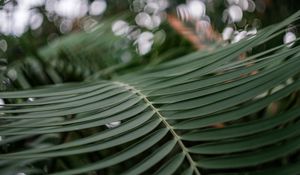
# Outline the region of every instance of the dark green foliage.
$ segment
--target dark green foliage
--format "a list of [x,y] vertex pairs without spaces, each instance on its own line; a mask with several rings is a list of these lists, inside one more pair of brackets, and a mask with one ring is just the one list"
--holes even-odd
[[[16,91],[0,92],[0,96],[7,103],[0,111],[0,135],[2,136],[0,162],[0,174],[13,174],[19,172],[25,172],[29,174],[147,174],[294,174],[300,173],[299,158],[300,139],[299,124],[300,111],[299,104],[299,95],[300,81],[299,76],[300,56],[298,43],[289,48],[280,44],[272,49],[259,52],[240,61],[236,61],[238,56],[251,48],[257,48],[282,34],[286,27],[299,19],[300,11],[282,22],[263,29],[253,38],[243,40],[238,43],[225,46],[212,51],[191,53],[168,61],[161,60],[149,61],[150,66],[141,66],[130,72],[127,67],[135,63],[124,65],[112,60],[106,60],[96,57],[100,52],[120,40],[110,35],[100,35],[101,31],[105,32],[107,28],[99,28],[97,31],[101,40],[93,40],[94,35],[80,33],[69,37],[39,51],[39,58],[28,58],[10,66],[18,71],[18,84],[27,89],[32,85],[28,75],[39,75],[41,84],[61,83],[73,75],[75,80],[83,82],[61,84],[34,89]],[[121,125],[110,129],[106,124],[121,120]],[[81,50],[77,50],[78,43],[85,45]],[[37,66],[34,68],[26,68],[26,60],[29,66]],[[107,65],[100,64],[90,65],[98,61]],[[68,77],[63,77],[61,72],[65,72]],[[85,59],[87,64],[78,60]],[[27,72],[31,69],[39,72]],[[27,98],[36,98],[29,102]],[[173,57],[173,53],[166,57]]]

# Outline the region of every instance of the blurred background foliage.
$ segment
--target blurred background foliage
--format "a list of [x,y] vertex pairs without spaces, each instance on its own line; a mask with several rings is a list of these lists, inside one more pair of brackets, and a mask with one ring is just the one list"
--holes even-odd
[[[40,0],[36,1],[16,0],[7,0],[2,2],[0,17],[2,19],[0,44],[2,49],[0,53],[1,61],[1,89],[12,88],[28,88],[32,86],[72,81],[78,81],[89,78],[101,77],[105,79],[152,64],[156,64],[190,52],[194,50],[208,50],[226,43],[222,39],[222,31],[228,26],[239,32],[254,29],[259,29],[284,19],[300,8],[296,0],[283,1],[277,0],[265,0],[247,1],[248,10],[244,10],[240,20],[232,22],[228,13],[229,8],[236,3],[242,8],[243,4],[233,0],[223,1],[204,0],[206,12],[196,11],[196,15],[204,12],[199,20],[189,20],[184,8],[179,8],[190,1],[173,1],[161,0],[153,1],[152,6],[146,8],[147,0],[131,0],[127,1],[117,0],[112,1],[98,0],[94,1],[78,0],[74,2],[69,0],[61,1]],[[112,24],[118,20],[126,24],[119,24],[123,30],[113,29]],[[105,28],[105,37],[97,28]],[[207,35],[209,30],[213,31],[214,36]],[[293,33],[297,33],[296,27],[292,26]],[[262,49],[273,47],[270,43]],[[149,15],[153,18],[149,23]],[[207,25],[213,27],[208,30]],[[282,43],[282,38],[277,39]],[[111,29],[115,30],[115,36]]]

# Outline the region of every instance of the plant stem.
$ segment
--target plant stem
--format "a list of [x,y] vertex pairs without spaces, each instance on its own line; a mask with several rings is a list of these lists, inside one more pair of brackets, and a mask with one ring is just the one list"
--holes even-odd
[[189,153],[187,148],[184,144],[180,138],[180,137],[175,131],[173,127],[168,123],[166,119],[152,103],[145,95],[141,93],[141,91],[132,86],[129,85],[121,82],[117,82],[115,83],[123,87],[124,87],[129,90],[132,90],[132,92],[140,96],[145,102],[145,103],[149,105],[149,106],[155,113],[163,123],[169,130],[181,148],[188,161],[191,165],[192,168],[196,175],[201,175],[201,173],[199,171],[195,162]]

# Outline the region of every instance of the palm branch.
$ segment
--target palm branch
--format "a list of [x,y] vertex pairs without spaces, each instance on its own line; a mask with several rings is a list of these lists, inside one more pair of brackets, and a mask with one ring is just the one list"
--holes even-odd
[[[1,92],[0,96],[6,103],[0,110],[1,123],[0,129],[2,152],[0,156],[0,174],[13,174],[19,172],[38,174],[46,173],[59,175],[78,174],[232,174],[298,174],[300,170],[299,150],[300,146],[299,119],[300,110],[298,89],[300,88],[299,71],[300,60],[299,46],[288,47],[284,44],[259,52],[239,61],[235,59],[251,48],[258,48],[282,34],[286,26],[299,19],[300,11],[278,24],[260,30],[255,37],[208,52],[195,52],[158,65],[148,67],[123,75],[113,77],[109,80],[96,80],[62,84],[18,91]],[[32,97],[35,101],[27,101]],[[112,123],[120,121],[120,125]]]

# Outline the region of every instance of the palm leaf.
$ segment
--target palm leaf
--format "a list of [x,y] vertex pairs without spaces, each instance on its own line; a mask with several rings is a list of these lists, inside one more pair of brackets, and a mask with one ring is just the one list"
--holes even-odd
[[[168,62],[109,80],[56,85],[33,90],[1,92],[0,96],[10,102],[0,109],[1,116],[0,134],[3,138],[1,145],[11,144],[16,146],[24,140],[36,140],[44,136],[48,139],[53,134],[58,134],[58,140],[64,140],[46,145],[39,142],[32,146],[26,144],[10,152],[9,145],[0,157],[1,173],[13,172],[17,169],[24,172],[35,171],[39,161],[60,160],[71,158],[84,159],[74,167],[63,166],[45,173],[56,174],[81,174],[95,171],[108,174],[215,174],[281,174],[296,174],[300,171],[299,160],[300,136],[298,131],[300,110],[297,92],[300,87],[299,72],[300,61],[299,46],[288,48],[283,45],[253,55],[242,61],[234,61],[238,56],[251,48],[258,47],[281,34],[286,26],[299,19],[300,11],[280,23],[262,30],[253,38],[209,52],[196,52]],[[268,110],[270,106],[284,101],[287,105],[283,105],[274,114]],[[83,160],[91,154],[97,157],[95,162],[87,163]],[[121,120],[120,126],[111,127],[106,124]],[[71,136],[79,131],[85,134],[79,137]],[[36,98],[34,102],[23,101],[28,98]],[[293,82],[287,84],[286,80],[293,78]],[[278,86],[285,86],[278,90]],[[266,96],[259,96],[266,92]]]

